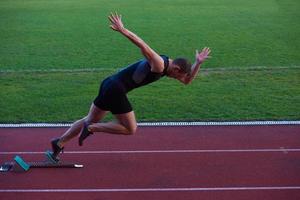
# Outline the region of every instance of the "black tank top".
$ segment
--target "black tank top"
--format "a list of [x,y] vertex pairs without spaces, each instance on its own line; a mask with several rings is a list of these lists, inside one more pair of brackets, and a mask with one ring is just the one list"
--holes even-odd
[[166,75],[166,72],[169,65],[169,59],[166,55],[161,55],[161,57],[164,61],[164,71],[161,73],[151,72],[151,67],[150,65],[146,59],[141,60],[133,64],[132,64],[120,71],[116,74],[112,75],[109,79],[115,83],[123,88],[126,93],[134,89],[148,84],[158,80],[162,77]]

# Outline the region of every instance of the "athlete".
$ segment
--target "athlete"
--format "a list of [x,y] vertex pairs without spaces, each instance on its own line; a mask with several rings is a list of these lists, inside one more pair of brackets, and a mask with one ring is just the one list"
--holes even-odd
[[[209,48],[204,48],[200,53],[196,49],[195,61],[192,65],[186,58],[177,58],[173,60],[167,56],[158,54],[138,36],[129,30],[125,28],[122,22],[121,16],[116,13],[109,15],[110,27],[111,29],[120,33],[127,38],[141,50],[141,52],[145,58],[129,66],[117,73],[103,80],[100,87],[98,96],[95,99],[90,108],[90,110],[87,116],[77,121],[60,137],[52,140],[51,143],[53,152],[47,152],[46,154],[48,158],[55,162],[59,161],[58,155],[63,149],[66,143],[73,138],[80,134],[79,139],[79,145],[82,146],[85,139],[92,134],[96,132],[102,132],[114,134],[119,134],[130,135],[135,133],[137,129],[137,124],[134,112],[126,95],[130,91],[134,89],[151,83],[160,79],[161,77],[166,76],[176,79],[184,84],[190,84],[198,73],[201,65],[209,56],[210,52],[211,52]],[[98,123],[109,111],[115,116],[116,121],[104,123]]]

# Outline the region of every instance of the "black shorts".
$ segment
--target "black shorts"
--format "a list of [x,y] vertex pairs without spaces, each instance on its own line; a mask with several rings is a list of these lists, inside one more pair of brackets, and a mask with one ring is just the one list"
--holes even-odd
[[114,114],[122,114],[127,113],[132,111],[132,107],[128,99],[125,91],[121,84],[116,81],[109,78],[108,78],[103,81],[102,82],[100,87],[98,96],[96,97],[94,101],[94,105],[103,110],[110,111]]

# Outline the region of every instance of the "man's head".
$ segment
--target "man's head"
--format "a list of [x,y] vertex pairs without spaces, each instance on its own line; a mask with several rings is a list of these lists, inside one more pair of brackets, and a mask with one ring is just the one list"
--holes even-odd
[[191,73],[191,66],[192,66],[190,62],[185,58],[176,58],[170,62],[168,72],[168,76],[172,77],[173,78],[179,79],[184,76]]

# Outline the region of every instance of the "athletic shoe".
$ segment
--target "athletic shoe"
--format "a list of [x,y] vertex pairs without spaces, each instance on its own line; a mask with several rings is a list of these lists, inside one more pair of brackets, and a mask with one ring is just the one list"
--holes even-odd
[[58,157],[53,157],[53,153],[52,152],[48,150],[48,151],[45,152],[45,155],[50,162],[55,164],[59,162],[60,161]]
[[79,138],[79,146],[82,146],[83,144],[83,142],[86,138],[92,134],[94,133],[92,131],[91,133],[88,129],[89,124],[86,122],[84,122],[84,125],[81,131]]
[[53,162],[55,163],[59,162],[59,158],[58,156],[60,152],[63,152],[64,148],[65,147],[61,148],[58,144],[58,143],[60,139],[59,138],[55,138],[57,139],[53,139],[51,142],[52,150],[52,152],[48,151],[45,153],[48,159]]

